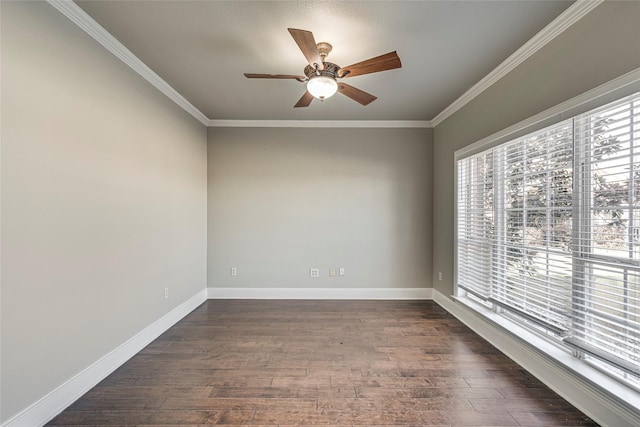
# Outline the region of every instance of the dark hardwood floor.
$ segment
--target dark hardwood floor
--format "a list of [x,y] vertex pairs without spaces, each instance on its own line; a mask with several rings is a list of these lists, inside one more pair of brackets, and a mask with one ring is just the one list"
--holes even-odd
[[432,301],[305,301],[209,300],[169,330],[54,419],[49,425],[220,425],[417,426],[592,426],[596,424],[450,315]]

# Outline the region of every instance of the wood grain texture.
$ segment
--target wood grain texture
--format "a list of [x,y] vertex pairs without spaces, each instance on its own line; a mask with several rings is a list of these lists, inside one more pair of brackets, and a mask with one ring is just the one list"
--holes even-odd
[[317,65],[318,70],[324,70],[324,65],[314,37],[311,31],[289,28],[288,30],[310,65],[313,67]]
[[249,73],[244,73],[244,76],[248,78],[267,79],[294,79],[300,81],[304,81],[306,78],[306,76],[300,75],[295,75],[275,74],[271,74]]
[[294,426],[593,426],[597,425],[433,302],[391,301],[293,301],[209,300],[161,336],[51,421],[49,425],[87,426],[140,425],[209,425]]
[[377,97],[366,92],[349,85],[345,83],[340,82],[338,85],[338,92],[354,100],[364,106],[365,106],[377,99]]
[[345,78],[384,71],[403,67],[396,51],[388,53],[344,67],[339,71],[339,76]]
[[[314,99],[313,95],[307,91],[305,91],[305,92],[302,96],[294,106],[294,108],[308,107]],[[248,343],[249,346],[252,343]]]

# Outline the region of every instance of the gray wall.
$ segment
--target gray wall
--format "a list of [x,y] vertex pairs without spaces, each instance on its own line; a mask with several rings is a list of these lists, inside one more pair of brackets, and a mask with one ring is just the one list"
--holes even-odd
[[[206,130],[50,6],[34,2],[0,2],[2,55],[1,204],[1,336],[0,423],[10,418],[208,285],[212,287],[339,287],[357,288],[430,287],[432,282],[446,295],[453,291],[453,155],[454,151],[640,66],[640,2],[606,2],[435,129],[251,129],[217,128]],[[345,267],[346,277],[327,277],[330,268]],[[322,278],[309,279],[308,268],[320,267]],[[239,275],[231,278],[229,268],[238,267]],[[164,300],[164,287],[170,287],[170,299]],[[437,281],[437,271],[443,271],[443,281]]]
[[[2,53],[1,206],[1,423],[25,408],[206,287],[206,128],[184,112],[49,5],[39,2],[1,2]],[[170,287],[170,298],[164,300],[164,287]]]
[[[461,148],[622,75],[640,66],[640,2],[605,2],[475,99],[435,128],[434,169],[434,230],[433,243],[434,253],[433,264],[435,289],[446,295],[453,293],[454,245],[454,152]],[[436,281],[437,272],[443,272],[443,281]]]
[[[388,129],[210,128],[208,132],[209,148],[209,206],[208,287],[214,287],[415,288],[431,287],[432,161],[432,129]],[[329,268],[346,268],[345,277],[328,277]],[[320,268],[322,277],[311,279],[308,272],[311,267]],[[230,267],[238,267],[238,276],[230,277]]]

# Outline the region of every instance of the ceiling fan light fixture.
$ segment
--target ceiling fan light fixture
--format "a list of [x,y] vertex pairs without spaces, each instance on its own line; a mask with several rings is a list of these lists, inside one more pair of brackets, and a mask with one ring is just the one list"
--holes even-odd
[[327,42],[316,43],[313,34],[309,31],[299,29],[289,28],[289,32],[300,49],[308,64],[304,69],[304,75],[274,74],[264,74],[244,73],[245,77],[263,79],[294,79],[298,81],[307,83],[307,89],[293,108],[308,107],[314,98],[322,101],[332,96],[338,91],[343,95],[365,106],[376,100],[375,96],[342,82],[338,86],[337,79],[374,73],[403,67],[396,51],[385,54],[343,67],[325,60],[333,47]]
[[310,77],[309,81],[307,83],[307,91],[316,98],[322,100],[326,99],[334,95],[338,89],[338,85],[335,78],[325,75],[315,75]]

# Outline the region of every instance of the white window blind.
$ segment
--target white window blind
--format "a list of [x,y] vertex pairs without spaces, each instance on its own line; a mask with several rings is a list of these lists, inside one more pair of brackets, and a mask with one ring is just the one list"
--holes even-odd
[[567,329],[571,286],[571,247],[572,208],[573,140],[572,123],[568,121],[495,148],[495,175],[500,177],[501,197],[496,202],[496,214],[500,215],[498,237],[498,245],[502,248],[501,255],[494,259],[495,284],[492,289],[491,300],[500,305],[515,311],[560,333]]
[[493,220],[493,166],[491,153],[486,153],[464,159],[460,163],[458,169],[458,239],[459,243],[458,260],[458,275],[460,284],[469,292],[482,299],[490,297],[493,236],[494,225]]
[[575,253],[575,279],[573,301],[572,334],[564,341],[582,351],[640,375],[640,100],[637,95],[576,118],[577,140],[576,158],[581,167],[578,177],[584,194],[580,208],[581,215]]
[[481,298],[488,299],[534,321],[539,322],[559,333],[566,329],[568,321],[567,311],[570,305],[571,274],[572,156],[572,123],[566,122],[459,161],[458,166],[458,279],[459,286]]
[[457,287],[508,314],[513,321],[542,327],[579,356],[587,355],[633,375],[640,381],[640,93],[458,161],[457,212]]

